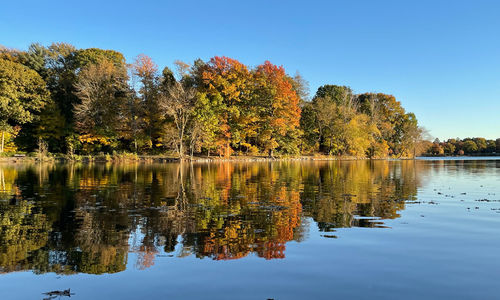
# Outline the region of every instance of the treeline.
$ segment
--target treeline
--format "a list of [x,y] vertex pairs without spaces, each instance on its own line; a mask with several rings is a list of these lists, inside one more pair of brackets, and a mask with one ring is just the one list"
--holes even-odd
[[412,156],[418,153],[422,132],[413,113],[407,113],[394,96],[377,93],[355,94],[348,86],[322,85],[310,101],[307,83],[298,73],[292,77],[281,67],[267,61],[256,67],[249,67],[236,60],[225,57],[214,57],[207,61],[195,60],[191,65],[177,60],[175,72],[166,67],[161,70],[148,56],[140,55],[129,65],[122,54],[113,50],[91,49],[78,49],[67,43],[55,43],[47,47],[33,43],[27,51],[0,48],[0,122],[1,140],[0,151],[49,151],[55,153],[80,154],[111,153],[116,151],[146,154],[158,154],[174,151],[180,156],[197,154],[229,156],[233,154],[293,155],[318,153],[362,157]]
[[462,139],[458,138],[454,139],[449,139],[443,142],[436,138],[432,144],[428,146],[426,153],[428,155],[438,156],[451,155],[488,155],[500,153],[500,138],[493,140],[488,140],[484,138],[477,137],[475,138],[468,138]]

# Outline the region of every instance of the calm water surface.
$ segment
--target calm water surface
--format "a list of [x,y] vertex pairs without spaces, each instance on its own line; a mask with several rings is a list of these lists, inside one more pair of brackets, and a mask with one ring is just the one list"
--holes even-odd
[[483,159],[479,160],[448,160],[238,163],[188,164],[0,164],[0,299],[70,299],[63,296],[50,296],[42,293],[71,288],[71,299],[434,299],[500,299],[500,160]]

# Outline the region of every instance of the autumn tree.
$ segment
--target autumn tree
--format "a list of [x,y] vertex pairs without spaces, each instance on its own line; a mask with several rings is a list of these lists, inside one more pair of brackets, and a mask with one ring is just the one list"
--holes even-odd
[[[160,98],[159,109],[172,118],[175,128],[175,132],[173,132],[172,137],[174,141],[175,148],[180,158],[182,158],[185,152],[184,147],[184,140],[187,133],[189,123],[192,122],[192,118],[196,97],[196,90],[192,87],[184,85],[182,82],[175,82],[170,86],[168,88],[165,95]],[[197,132],[193,132],[194,135],[198,134]]]
[[75,125],[78,132],[81,135],[80,140],[87,144],[94,144],[98,146],[102,146],[109,145],[112,140],[116,138],[119,115],[127,96],[127,78],[125,70],[116,66],[112,61],[104,60],[98,63],[88,65],[80,70],[78,77],[78,81],[75,85],[76,94],[81,102],[74,106]]
[[426,154],[433,155],[438,155],[436,148],[438,144],[444,151],[444,154],[449,155],[472,155],[485,153],[490,154],[498,153],[497,146],[500,139],[495,140],[491,139],[487,139],[480,137],[476,137],[472,138],[468,138],[462,139],[458,138],[454,139],[449,139],[441,143],[437,138],[432,145],[428,145],[427,149],[424,149]]
[[[341,86],[327,85],[319,88],[312,102],[312,106],[307,112],[312,115],[308,117],[316,124],[318,143],[326,153],[340,155],[349,154],[350,148],[354,149],[355,145],[357,149],[350,152],[356,152],[358,156],[359,149],[357,143],[361,142],[354,134],[358,136],[364,132],[366,132],[366,128],[361,128],[366,126],[366,118],[357,115],[358,104],[350,88]],[[367,144],[363,140],[363,145]]]
[[86,49],[80,49],[75,51],[74,56],[74,64],[77,69],[81,69],[87,66],[92,64],[109,63],[115,67],[121,69],[125,68],[125,59],[122,53],[114,50],[107,50],[96,48],[90,48]]
[[309,82],[297,71],[294,76],[289,78],[290,81],[292,85],[293,89],[296,93],[297,97],[299,98],[299,102],[300,106],[304,105],[304,104],[307,100],[308,102],[310,97]]
[[272,158],[274,149],[281,148],[284,152],[294,154],[298,153],[298,141],[301,135],[299,128],[301,110],[299,106],[299,99],[296,92],[283,67],[279,67],[267,61],[265,63],[257,67],[254,74],[255,80],[255,104],[258,109],[258,127],[257,131],[259,139],[259,143],[264,151],[267,151]]
[[11,48],[6,47],[2,45],[0,45],[0,59],[8,60],[9,61],[14,62],[21,63],[20,58],[21,51]]
[[369,157],[384,157],[395,152],[395,148],[398,142],[396,135],[396,126],[404,117],[405,112],[400,103],[394,96],[381,93],[365,93],[357,96],[357,100],[359,103],[359,111],[366,114],[370,117],[370,121],[378,130],[378,134],[374,138],[374,142],[369,149]]
[[366,93],[357,96],[360,107],[360,111],[368,115],[373,123],[377,128],[379,132],[379,136],[375,138],[375,144],[371,145],[370,152],[377,156],[383,156],[390,154],[398,156],[414,156],[417,151],[418,146],[422,139],[423,129],[419,127],[415,115],[411,113],[407,113],[400,103],[394,96],[381,93]]
[[156,146],[161,135],[162,125],[162,117],[159,109],[160,85],[161,80],[158,74],[158,66],[153,62],[151,58],[143,54],[137,56],[132,66],[133,70],[133,75],[138,77],[139,85],[138,90],[139,100],[142,106],[138,115],[144,121],[144,131],[149,141],[150,147],[156,147]]
[[[235,59],[216,56],[205,62],[198,58],[192,65],[175,60],[175,73],[166,66],[161,73],[151,58],[141,53],[132,64],[127,64],[123,55],[117,51],[94,48],[78,49],[69,44],[57,43],[46,46],[34,43],[25,51],[0,47],[0,57],[4,79],[0,84],[9,88],[2,88],[2,115],[3,140],[8,129],[9,150],[15,146],[24,151],[34,151],[38,137],[48,142],[50,152],[72,152],[83,143],[87,151],[106,150],[158,151],[172,148],[182,157],[189,150],[190,154],[217,151],[219,155],[230,156],[235,150],[239,153],[266,153],[271,156],[276,152],[287,154],[322,152],[326,154],[377,157],[393,156],[397,157],[410,156],[420,152],[424,134],[414,114],[406,112],[395,96],[379,93],[354,94],[350,87],[330,84],[320,86],[311,101],[307,82],[298,72],[293,76],[288,75],[283,68],[268,62],[251,69]],[[439,144],[449,154],[467,152],[466,145],[473,153],[492,153],[498,150],[496,141],[479,138],[472,138]],[[472,151],[469,140],[478,148]],[[21,83],[14,82],[19,76]]]
[[219,57],[217,56],[210,59],[208,63],[202,66],[198,73],[201,77],[199,91],[204,94],[209,101],[211,110],[213,110],[218,119],[218,126],[216,134],[216,144],[219,154],[229,156],[232,152],[231,145],[237,146],[246,139],[243,130],[252,120],[252,111],[243,109],[243,107],[250,107],[251,96],[250,91],[251,75],[247,67],[238,61],[227,57]]

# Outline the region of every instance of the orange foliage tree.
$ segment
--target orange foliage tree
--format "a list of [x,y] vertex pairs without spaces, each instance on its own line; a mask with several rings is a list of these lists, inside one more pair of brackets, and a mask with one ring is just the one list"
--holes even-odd
[[251,74],[246,66],[234,59],[215,56],[204,67],[202,74],[202,85],[201,90],[209,97],[212,108],[218,115],[217,147],[220,155],[230,156],[232,151],[231,144],[237,147],[244,139],[243,129],[249,122],[250,110],[245,108],[249,108],[251,99],[250,95],[251,81]]
[[279,148],[288,153],[296,153],[298,150],[297,142],[300,135],[299,127],[301,110],[299,106],[299,98],[293,88],[291,78],[287,76],[283,67],[274,65],[267,60],[265,63],[257,67],[254,73],[256,88],[254,96],[259,110],[259,124],[258,129],[259,143],[272,157],[274,149]]

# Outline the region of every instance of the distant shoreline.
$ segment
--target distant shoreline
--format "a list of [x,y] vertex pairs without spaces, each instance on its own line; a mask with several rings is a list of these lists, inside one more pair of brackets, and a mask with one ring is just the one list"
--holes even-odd
[[432,158],[451,158],[470,157],[499,157],[500,155],[500,153],[476,153],[478,154],[459,155],[422,155],[419,157]]

